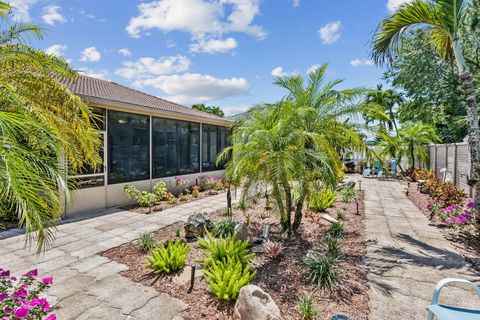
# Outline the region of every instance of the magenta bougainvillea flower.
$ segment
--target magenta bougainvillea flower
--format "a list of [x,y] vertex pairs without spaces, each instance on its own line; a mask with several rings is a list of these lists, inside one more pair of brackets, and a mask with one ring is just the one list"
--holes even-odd
[[0,268],[0,320],[26,319],[45,320],[56,320],[56,316],[50,313],[52,309],[46,298],[43,297],[44,294],[53,283],[53,278],[49,277],[43,278],[41,281],[36,279],[38,272],[36,269],[30,271],[21,276],[19,280],[15,277],[11,275],[9,271]]

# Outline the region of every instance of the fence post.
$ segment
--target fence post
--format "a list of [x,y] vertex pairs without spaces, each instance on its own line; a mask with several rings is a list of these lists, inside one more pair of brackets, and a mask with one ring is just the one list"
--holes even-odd
[[434,159],[435,159],[434,164],[434,173],[437,178],[437,146],[435,143],[434,148],[434,156],[435,154]]
[[458,149],[456,142],[454,145],[454,163],[453,161],[454,166],[453,170],[454,180],[454,185],[457,185],[457,147]]

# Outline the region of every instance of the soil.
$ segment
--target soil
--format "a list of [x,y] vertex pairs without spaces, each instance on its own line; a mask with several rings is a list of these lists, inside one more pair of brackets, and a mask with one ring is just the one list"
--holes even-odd
[[[445,225],[437,218],[433,217],[430,224],[439,228],[443,236],[452,244],[456,251],[461,253],[469,264],[470,263],[475,270],[480,274],[480,242],[476,233],[475,229],[472,225],[460,228],[456,227],[449,227]],[[409,191],[408,196],[411,201],[421,210],[424,215],[430,219],[431,214],[428,206],[431,201],[429,195],[420,192],[417,187],[417,183],[410,182],[408,189]]]
[[[323,251],[322,241],[328,229],[329,223],[320,217],[320,214],[306,211],[298,235],[289,239],[282,235],[278,217],[274,213],[266,214],[264,209],[265,203],[263,199],[253,207],[245,211],[235,210],[234,218],[237,222],[250,220],[249,231],[253,237],[261,237],[263,224],[271,224],[270,240],[282,243],[284,249],[279,257],[272,259],[265,253],[256,253],[254,263],[257,274],[252,284],[259,286],[272,296],[282,312],[284,319],[302,319],[297,308],[298,297],[313,294],[320,319],[329,319],[336,313],[346,314],[352,319],[368,319],[368,304],[365,256],[364,197],[363,192],[359,192],[359,212],[358,216],[355,201],[344,203],[338,200],[335,205],[326,211],[336,218],[336,212],[343,209],[347,212],[345,222],[347,234],[342,239],[340,265],[342,284],[331,294],[320,289],[315,293],[315,287],[309,283],[307,270],[302,260],[309,249]],[[190,306],[183,318],[187,320],[207,319],[211,320],[232,319],[234,303],[219,301],[209,292],[207,284],[202,277],[197,278],[193,290],[189,292],[190,282],[180,285],[173,281],[173,276],[158,277],[145,268],[145,253],[141,252],[136,241],[105,251],[102,255],[128,266],[128,270],[121,273],[126,277],[182,300]],[[184,231],[184,223],[180,222],[158,230],[155,234],[159,242],[175,238],[179,234],[183,239]],[[197,242],[187,242],[191,249],[186,265],[202,260],[201,251]],[[222,210],[209,215],[214,220],[224,218]]]
[[209,196],[217,195],[226,191],[217,191],[211,190],[209,191],[200,192],[197,197],[192,196],[192,194],[182,195],[177,198],[177,203],[169,203],[166,201],[162,201],[158,204],[150,208],[146,207],[142,207],[136,204],[131,204],[125,205],[120,207],[121,209],[133,212],[144,214],[150,214],[174,207],[182,204],[191,202],[199,200]]

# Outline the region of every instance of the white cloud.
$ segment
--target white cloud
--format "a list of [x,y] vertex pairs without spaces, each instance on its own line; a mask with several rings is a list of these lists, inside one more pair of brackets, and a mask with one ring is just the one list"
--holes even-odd
[[127,48],[122,48],[118,50],[118,53],[122,55],[122,56],[129,57],[132,55],[131,51]]
[[187,73],[182,75],[159,76],[159,77],[135,81],[136,86],[150,86],[160,90],[168,95],[167,99],[183,104],[188,105],[196,103],[205,103],[224,98],[248,92],[250,86],[247,80],[243,78],[237,78],[221,79],[208,75]]
[[128,79],[135,79],[146,78],[154,76],[164,75],[187,71],[191,65],[191,61],[187,57],[180,55],[164,57],[157,59],[149,57],[142,57],[135,62],[133,61],[127,61],[122,63],[123,67],[116,70],[116,74]]
[[55,44],[44,50],[47,54],[51,54],[59,57],[64,55],[68,47],[66,46],[68,45]]
[[332,44],[336,42],[340,39],[341,35],[341,28],[342,24],[341,21],[335,21],[327,24],[319,29],[320,38],[322,39],[322,43],[327,44]]
[[295,7],[299,7],[300,5],[300,0],[293,0],[293,6]]
[[101,53],[97,51],[98,50],[94,47],[90,47],[86,48],[82,51],[80,61],[87,62],[96,62],[100,60],[101,58]]
[[83,17],[94,20],[100,22],[106,22],[106,20],[102,18],[98,18],[98,17],[90,13],[85,11],[86,10],[81,9],[79,12],[79,14]]
[[402,5],[409,2],[413,1],[414,0],[388,0],[387,5],[386,5],[389,12],[394,12]]
[[166,42],[167,49],[168,48],[172,48],[176,46],[177,45],[176,42],[171,39],[168,39]]
[[275,68],[271,71],[271,75],[274,77],[278,77],[287,76],[290,74],[286,72],[285,72],[281,66]]
[[20,21],[30,21],[30,17],[29,12],[30,7],[38,2],[38,0],[9,0],[11,1],[7,1],[10,5],[14,7],[15,9],[13,12],[13,16],[15,20]]
[[374,64],[374,62],[372,60],[368,59],[355,59],[350,61],[350,64],[355,67],[366,66],[373,66]]
[[84,75],[100,79],[104,80],[108,80],[108,74],[109,76],[108,70],[104,69],[101,69],[97,71],[94,70],[89,68],[83,67],[84,68],[79,68],[79,72]]
[[209,40],[198,40],[198,42],[190,45],[190,50],[193,52],[216,53],[220,52],[225,53],[232,50],[236,48],[238,44],[234,38],[228,38],[224,40],[211,39]]
[[221,35],[230,32],[241,32],[253,35],[258,38],[264,38],[266,34],[262,27],[253,24],[253,20],[259,13],[259,6],[260,0],[224,0],[218,1],[196,0],[153,0],[155,1],[145,2],[138,5],[139,14],[131,19],[126,29],[129,35],[133,37],[139,37],[142,31],[153,29],[158,29],[165,32],[176,30],[187,32],[191,34],[195,39],[207,35]]
[[42,18],[44,22],[50,25],[54,26],[56,21],[62,23],[67,21],[66,18],[58,11],[62,8],[59,6],[54,5],[51,5],[44,7],[43,10]]

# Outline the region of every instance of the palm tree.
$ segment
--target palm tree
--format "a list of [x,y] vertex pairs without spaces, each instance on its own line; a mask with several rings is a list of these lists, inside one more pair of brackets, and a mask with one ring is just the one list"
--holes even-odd
[[232,147],[226,149],[219,157],[219,161],[223,161],[232,153],[232,159],[226,165],[226,174],[228,179],[236,183],[244,182],[244,200],[251,190],[264,190],[265,185],[270,185],[283,228],[290,234],[297,231],[302,220],[304,203],[319,185],[323,188],[334,188],[342,174],[342,167],[340,152],[343,148],[362,146],[362,140],[359,136],[357,128],[347,120],[350,115],[364,111],[362,105],[355,103],[360,100],[364,89],[335,90],[342,80],[325,81],[327,64],[309,72],[307,83],[301,76],[278,77],[275,83],[288,91],[283,100],[275,104],[258,106],[249,112],[232,135]]
[[407,156],[409,161],[410,168],[414,169],[416,161],[423,162],[427,160],[428,154],[425,146],[429,144],[437,143],[441,141],[440,137],[437,134],[435,129],[432,125],[419,123],[407,124],[397,131],[400,143],[400,151],[401,155]]
[[39,251],[53,238],[53,232],[51,228],[61,216],[63,195],[68,199],[71,188],[66,178],[66,161],[72,170],[80,169],[87,164],[95,166],[100,162],[98,151],[100,144],[99,136],[91,123],[92,112],[82,101],[58,81],[61,77],[74,79],[75,73],[69,65],[62,59],[32,48],[26,44],[31,37],[42,39],[44,32],[40,27],[26,23],[9,23],[8,17],[11,7],[0,0],[0,14],[3,24],[8,26],[0,31],[0,109],[0,138],[2,142],[0,148],[0,212],[17,215],[20,225],[26,228],[27,242],[37,238]]
[[[388,115],[388,120],[382,120],[380,123],[382,127],[390,131],[395,130],[397,133],[398,129],[396,118],[395,106],[401,103],[403,100],[401,95],[393,90],[389,89],[384,91],[380,83],[376,89],[368,92],[364,103],[365,103],[367,108],[378,109],[384,112]],[[372,122],[376,120],[375,118],[367,115],[364,115],[367,125]]]
[[207,106],[203,104],[193,104],[191,108],[196,110],[211,114],[215,115],[219,117],[224,117],[224,113],[221,109],[220,107],[212,106]]
[[431,41],[439,55],[446,61],[451,63],[456,62],[460,78],[466,97],[470,154],[471,163],[470,182],[474,187],[476,198],[480,200],[480,134],[479,117],[472,75],[467,66],[459,36],[460,31],[466,15],[468,0],[414,0],[403,5],[393,14],[381,22],[374,36],[372,58],[378,64],[390,63],[392,57],[400,48],[405,35],[410,28],[427,28],[431,35]]

